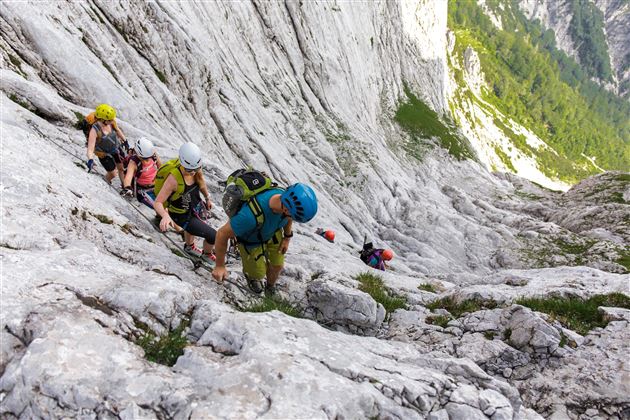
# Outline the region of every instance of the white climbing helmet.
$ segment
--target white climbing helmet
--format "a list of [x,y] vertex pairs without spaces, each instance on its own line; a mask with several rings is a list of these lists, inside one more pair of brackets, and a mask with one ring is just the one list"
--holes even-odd
[[198,146],[193,143],[189,142],[182,145],[179,150],[179,159],[183,167],[188,170],[193,170],[201,168],[201,152]]
[[135,146],[135,150],[138,156],[142,158],[148,159],[154,155],[154,146],[152,142],[148,139],[142,136],[137,142]]

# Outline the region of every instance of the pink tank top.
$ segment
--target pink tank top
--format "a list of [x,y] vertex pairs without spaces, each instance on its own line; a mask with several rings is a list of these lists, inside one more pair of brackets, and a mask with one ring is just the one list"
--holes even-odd
[[153,186],[154,182],[158,169],[157,164],[153,159],[150,159],[145,161],[140,160],[139,167],[142,166],[142,170],[136,180],[137,184],[140,186]]

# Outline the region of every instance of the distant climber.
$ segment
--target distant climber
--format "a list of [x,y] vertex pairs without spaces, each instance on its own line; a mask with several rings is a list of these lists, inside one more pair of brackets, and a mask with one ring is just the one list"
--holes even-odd
[[87,162],[88,172],[92,171],[94,163],[94,155],[96,155],[104,168],[107,172],[105,178],[108,183],[118,174],[122,185],[124,182],[124,170],[122,161],[129,146],[122,131],[115,125],[116,110],[108,104],[101,104],[96,109],[94,113],[95,120],[90,126],[87,141]]
[[372,242],[364,243],[362,251],[360,251],[360,257],[363,262],[369,266],[376,269],[384,271],[387,267],[386,261],[392,260],[394,256],[392,249],[375,249]]
[[122,195],[130,197],[135,194],[136,198],[142,203],[152,208],[155,200],[154,187],[155,179],[158,169],[163,164],[155,151],[154,145],[149,139],[142,137],[131,150],[123,184]]
[[[225,265],[225,257],[229,239],[236,236],[242,263],[243,273],[251,290],[256,293],[261,293],[264,289],[267,294],[273,296],[276,290],[276,283],[284,265],[284,255],[288,250],[290,241],[293,236],[292,222],[307,223],[317,214],[318,204],[315,193],[311,187],[301,183],[294,184],[284,190],[275,186],[269,177],[257,171],[240,170],[232,174],[228,179],[226,190],[222,205],[231,219],[218,230],[216,246],[216,265],[212,275],[216,281],[221,282],[229,275]],[[262,284],[266,276],[266,284]]]
[[[186,143],[179,148],[179,158],[168,161],[160,167],[155,178],[154,192],[156,196],[154,204],[154,208],[161,220],[160,229],[165,232],[169,227],[176,228],[175,224],[184,229],[185,244],[184,249],[186,253],[207,263],[211,263],[214,259],[213,249],[216,236],[216,230],[200,219],[195,209],[200,203],[209,210],[213,207],[201,168],[201,151],[194,143]],[[204,237],[203,251],[196,247],[195,242],[195,236]],[[202,193],[206,201],[200,198]]]
[[326,230],[322,228],[318,228],[315,232],[317,234],[321,236],[331,243],[334,243],[335,236],[335,232],[332,230]]

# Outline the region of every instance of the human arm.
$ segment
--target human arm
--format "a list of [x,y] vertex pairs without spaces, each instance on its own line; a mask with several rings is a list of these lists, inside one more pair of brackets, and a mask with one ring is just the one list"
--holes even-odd
[[92,171],[94,163],[94,152],[96,141],[97,134],[95,129],[91,128],[88,136],[87,149],[87,158],[88,158],[87,162],[88,174]]
[[195,174],[195,178],[197,183],[199,187],[200,193],[204,196],[207,209],[210,210],[213,206],[213,204],[211,200],[203,174],[204,173],[200,170]]
[[293,237],[292,220],[291,218],[288,218],[288,223],[284,226],[283,231],[283,239],[279,250],[283,254],[285,254],[288,250],[291,238]]
[[90,130],[88,137],[87,152],[87,156],[88,160],[93,160],[94,158],[94,153],[97,135],[96,129],[92,127]]
[[162,162],[159,156],[156,151],[156,153],[154,153],[154,157],[156,161],[158,167],[159,169],[162,165]]
[[126,188],[130,188],[137,169],[137,165],[135,161],[130,159],[127,169],[124,180],[124,184],[123,187]]
[[162,231],[166,231],[169,226],[175,226],[175,224],[172,220],[168,212],[164,206],[164,204],[175,190],[176,190],[177,186],[177,182],[173,176],[169,175],[165,181],[158,195],[155,200],[154,204],[154,208],[157,214],[161,217],[160,228]]
[[233,230],[229,221],[221,227],[217,232],[214,247],[216,260],[214,269],[212,273],[213,278],[218,282],[222,282],[229,274],[225,265],[225,257],[227,250],[229,239],[235,235]]
[[127,142],[125,135],[119,127],[116,121],[114,121],[112,125],[115,131],[116,131],[117,137],[119,137],[122,142]]

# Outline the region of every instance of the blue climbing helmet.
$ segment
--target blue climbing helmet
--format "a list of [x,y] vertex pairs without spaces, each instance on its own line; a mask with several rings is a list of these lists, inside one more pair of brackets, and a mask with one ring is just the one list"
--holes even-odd
[[305,223],[311,220],[316,215],[318,208],[317,198],[314,191],[310,186],[301,183],[297,183],[288,187],[281,195],[281,203],[288,209],[292,219],[300,223]]

